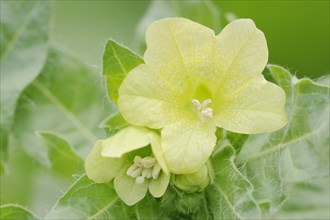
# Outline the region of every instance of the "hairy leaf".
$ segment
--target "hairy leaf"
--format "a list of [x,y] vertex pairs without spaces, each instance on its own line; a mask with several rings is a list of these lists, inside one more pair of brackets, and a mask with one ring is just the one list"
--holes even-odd
[[330,202],[329,177],[326,178],[314,179],[295,184],[292,187],[289,198],[284,205],[280,212],[271,217],[274,219],[293,220],[299,219],[303,220],[318,219],[330,219]]
[[26,220],[31,220],[40,219],[34,215],[32,212],[25,208],[21,206],[13,204],[7,204],[9,205],[4,205],[0,206],[0,219],[13,220],[23,219]]
[[81,176],[70,188],[58,201],[49,213],[47,214],[46,219],[127,219],[127,213],[124,212],[125,208],[122,203],[117,196],[114,190],[112,185],[110,183],[104,184],[98,184],[88,179],[86,175]]
[[127,48],[119,44],[112,40],[109,40],[106,45],[105,50],[103,56],[103,75],[105,75],[107,80],[108,95],[111,100],[115,103],[117,103],[118,95],[118,90],[121,83],[129,71],[138,65],[143,63],[143,59],[138,56],[131,51]]
[[288,197],[290,183],[296,183],[318,177],[329,176],[329,87],[321,84],[316,83],[308,79],[303,79],[299,80],[291,76],[289,72],[280,66],[270,65],[268,67],[273,78],[285,90],[287,97],[286,110],[289,120],[287,126],[276,132],[269,134],[252,135],[246,140],[238,157],[237,163],[244,165],[244,172],[255,188],[253,195],[257,198],[259,204],[264,207],[266,212],[273,213],[279,209],[281,203]]
[[47,214],[46,219],[140,219],[138,220],[147,219],[164,219],[160,210],[160,205],[155,198],[148,196],[143,200],[134,206],[130,207],[124,204],[117,196],[112,183],[106,183],[98,184],[88,179],[86,175],[81,176],[58,201],[49,213]]
[[214,219],[257,219],[261,217],[261,211],[259,206],[253,196],[254,187],[251,183],[241,172],[235,164],[235,149],[229,144],[225,144],[221,151],[214,155],[211,161],[213,167],[215,178],[214,176],[214,181],[206,190],[209,201],[210,213],[212,213]]
[[46,153],[46,149],[43,145],[42,140],[35,135],[35,131],[47,131],[54,132],[61,135],[83,159],[92,147],[96,140],[103,137],[103,131],[98,126],[100,122],[105,116],[109,114],[110,109],[103,99],[103,91],[96,75],[92,71],[77,60],[57,50],[52,49],[49,54],[46,64],[40,75],[24,92],[20,99],[16,114],[16,118],[13,130],[14,134],[19,145],[25,149],[31,156],[37,159],[45,165],[49,165]]
[[154,199],[151,195],[147,195],[145,198],[134,206],[134,210],[135,216],[137,220],[145,220],[156,219],[169,220],[169,218],[167,218],[160,206],[160,202],[157,202],[155,198]]
[[0,55],[0,90],[1,96],[0,100],[1,110],[0,114],[1,118],[0,127],[1,132],[0,140],[1,144],[0,173],[4,170],[4,162],[7,153],[8,137],[10,131],[13,123],[15,110],[18,98],[27,85],[38,75],[44,64],[47,56],[48,28],[49,24],[50,6],[48,1],[1,1],[0,14],[1,14],[0,25],[1,32],[0,43],[1,48]]

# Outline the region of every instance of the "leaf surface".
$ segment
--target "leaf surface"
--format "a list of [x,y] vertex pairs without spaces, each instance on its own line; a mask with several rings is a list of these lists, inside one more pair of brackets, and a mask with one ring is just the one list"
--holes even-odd
[[112,40],[109,40],[106,45],[105,50],[103,56],[103,75],[105,75],[107,80],[108,95],[111,100],[115,103],[117,103],[118,95],[118,89],[128,72],[139,64],[143,63],[143,59],[131,51],[127,48],[119,44]]
[[242,173],[235,163],[235,157],[236,157],[234,148],[227,142],[223,146],[221,151],[214,155],[211,160],[215,177],[214,181],[206,190],[209,201],[210,211],[215,219],[257,219],[261,217],[261,211],[259,205],[253,196],[254,188],[252,184]]
[[129,125],[128,123],[122,116],[119,112],[118,112],[111,115],[103,120],[100,125],[101,128],[104,128],[108,136],[110,136],[114,134],[120,130],[128,126]]
[[76,173],[83,172],[83,167],[84,161],[73,152],[72,148],[68,142],[64,139],[58,135],[52,132],[42,131],[36,132],[44,141],[47,147],[48,157],[50,161],[52,166],[52,170],[53,170],[59,174],[65,176],[71,176]]
[[113,183],[105,183],[99,184],[88,179],[86,175],[82,175],[58,201],[49,213],[47,214],[46,219],[140,219],[138,220],[146,219],[163,219],[163,213],[160,209],[160,203],[155,200],[155,198],[148,196],[142,201],[131,207],[124,204],[118,197],[113,187]]
[[98,81],[98,76],[76,59],[56,49],[52,49],[49,54],[46,64],[40,75],[24,92],[20,99],[16,114],[16,118],[13,132],[19,145],[25,149],[29,154],[40,162],[45,165],[50,165],[46,154],[46,149],[42,140],[35,135],[35,131],[47,131],[59,134],[71,145],[73,149],[81,158],[85,157],[96,141],[98,139],[103,137],[103,131],[98,126],[101,121],[110,113],[110,108],[103,98],[103,90],[101,85]]
[[113,188],[113,186],[109,183],[102,184],[98,184],[88,179],[86,175],[82,175],[70,188],[58,201],[49,213],[47,214],[46,219],[127,219],[127,213],[125,213],[125,208],[122,203],[117,196]]
[[32,212],[25,208],[21,206],[13,204],[6,204],[8,205],[4,205],[0,206],[0,219],[13,220],[21,219],[28,220],[32,220],[39,219]]
[[299,219],[303,220],[318,219],[330,219],[330,214],[329,210],[330,204],[329,177],[323,178],[314,179],[295,184],[292,186],[292,190],[290,193],[290,197],[288,201],[284,205],[282,209],[271,218],[276,219],[291,220]]
[[1,118],[0,128],[1,132],[0,140],[1,144],[0,173],[4,170],[4,162],[6,158],[9,133],[12,127],[17,101],[22,92],[28,85],[40,72],[45,62],[47,55],[47,49],[50,8],[48,1],[1,1],[0,14],[1,14],[0,25],[1,33],[0,50],[0,84],[0,92],[1,96],[0,100],[1,110],[0,114]]
[[237,164],[241,164],[244,168],[244,173],[256,189],[253,194],[257,199],[259,204],[264,207],[267,213],[275,213],[286,198],[290,200],[290,187],[293,183],[297,183],[316,178],[329,176],[329,87],[315,82],[309,79],[302,79],[298,80],[282,67],[274,65],[268,65],[272,78],[285,90],[287,98],[286,110],[289,120],[287,125],[281,130],[268,134],[250,135],[243,145],[237,160]]

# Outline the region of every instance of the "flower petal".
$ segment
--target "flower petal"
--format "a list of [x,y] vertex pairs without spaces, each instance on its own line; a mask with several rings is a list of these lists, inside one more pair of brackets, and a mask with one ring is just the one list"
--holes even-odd
[[191,74],[185,70],[190,69],[197,62],[201,60],[207,60],[209,55],[213,50],[215,36],[214,31],[205,26],[184,18],[165,18],[153,22],[148,28],[146,32],[146,37],[147,49],[144,55],[145,64],[158,67],[157,68],[174,70],[178,68],[179,71],[183,71],[188,74]]
[[149,191],[154,197],[158,198],[164,195],[165,192],[169,183],[170,177],[170,175],[168,175],[163,172],[161,172],[161,173],[157,179],[152,179],[149,185]]
[[249,84],[246,84],[234,93],[229,94],[221,97],[221,105],[219,112],[214,117],[218,126],[234,132],[252,134],[275,131],[283,127],[288,122],[284,108],[286,98],[283,89],[272,83],[268,82],[261,75]]
[[210,55],[214,50],[216,42],[214,33],[211,29],[184,18],[167,18],[153,22],[147,30],[146,35],[147,49],[144,55],[144,59],[146,63],[139,66],[131,71],[124,80],[119,90],[119,108],[125,119],[131,123],[136,125],[159,129],[184,117],[191,117],[187,113],[187,106],[190,106],[192,98],[199,98],[193,96],[194,91],[197,86],[209,82],[213,82],[215,78],[212,69]]
[[251,19],[238,19],[227,25],[217,37],[217,45],[216,52],[214,56],[215,61],[214,64],[219,73],[217,81],[219,82],[218,87],[219,88],[217,94],[225,94],[230,92],[247,83],[252,79],[259,76],[261,74],[267,63],[268,57],[268,52],[267,43],[264,34],[258,29],[256,27],[254,23]]
[[144,198],[147,192],[149,183],[148,181],[144,181],[143,183],[139,184],[136,183],[134,178],[130,177],[131,176],[126,175],[126,169],[122,169],[116,176],[114,182],[114,187],[120,199],[124,201],[126,204],[130,206],[135,204]]
[[103,183],[111,181],[116,175],[121,168],[123,163],[123,160],[118,158],[111,158],[103,157],[101,156],[102,146],[102,140],[97,142],[96,143],[87,157],[85,163],[85,169],[88,177],[92,180],[98,183]]
[[102,156],[107,157],[120,157],[124,154],[129,152],[146,146],[150,144],[149,133],[153,132],[148,129],[142,127],[130,126],[121,130],[113,136],[107,139],[102,142],[103,148],[102,153],[101,151]]
[[169,170],[168,167],[163,150],[161,146],[161,141],[160,136],[154,133],[151,133],[149,137],[150,137],[151,143],[151,145],[152,151],[154,155],[162,170],[167,174],[169,174]]
[[197,171],[205,164],[212,152],[216,142],[216,138],[215,134],[216,126],[210,120],[208,123],[180,121],[180,122],[166,126],[162,131],[161,137],[162,145],[166,160],[171,172],[178,174],[185,174],[192,173]]
[[162,127],[166,124],[175,120],[175,100],[170,91],[170,82],[166,82],[161,80],[156,73],[151,71],[147,65],[143,64],[132,70],[128,75],[127,75],[119,89],[119,96],[118,103],[120,111],[125,119],[132,124],[142,126],[146,126],[157,129]]

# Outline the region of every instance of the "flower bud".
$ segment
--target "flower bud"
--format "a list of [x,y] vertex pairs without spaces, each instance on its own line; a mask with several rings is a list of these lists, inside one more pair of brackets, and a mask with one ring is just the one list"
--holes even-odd
[[200,192],[204,190],[208,185],[210,181],[210,178],[208,174],[208,169],[206,164],[204,165],[203,165],[201,169],[194,173],[190,174],[176,175],[175,182],[175,186],[180,189],[182,190],[190,193],[195,192]]

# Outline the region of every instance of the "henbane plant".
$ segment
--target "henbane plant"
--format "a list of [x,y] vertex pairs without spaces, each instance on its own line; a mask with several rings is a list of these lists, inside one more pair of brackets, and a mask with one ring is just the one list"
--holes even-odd
[[[95,30],[102,29],[114,37],[127,29],[116,29],[122,20],[109,20],[98,22],[83,15],[96,29],[84,25],[79,35],[79,26],[69,27],[65,19],[76,20],[76,14],[68,13],[66,17],[57,3],[48,1],[20,1],[1,1],[1,99],[0,172],[1,184],[0,219],[135,219],[186,220],[260,219],[329,219],[329,122],[330,78],[323,69],[321,60],[303,66],[287,58],[300,50],[288,50],[277,37],[290,38],[273,25],[277,23],[290,28],[290,20],[281,24],[276,18],[270,22],[265,20],[237,19],[210,1],[153,1],[136,28],[138,34],[130,36],[136,41],[131,43],[124,34],[117,41],[110,39],[105,42],[102,77],[97,74],[98,65],[91,67],[99,58],[89,46],[96,48],[101,39],[88,45]],[[318,35],[320,42],[299,40],[293,43],[304,43],[306,53],[293,57],[301,63],[312,58],[308,46],[326,45]],[[76,35],[72,35],[75,46],[69,43],[66,33],[70,28]],[[309,75],[315,79],[299,78],[289,69],[294,67],[298,76]],[[274,61],[287,64],[288,68],[266,62]],[[298,28],[286,30],[293,37]],[[320,57],[325,55],[320,49],[315,49]],[[64,21],[66,25],[59,28],[59,20]],[[98,1],[87,6],[101,6]],[[316,28],[322,30],[322,20]],[[311,24],[317,20],[307,17]],[[131,27],[124,18],[125,27]],[[110,14],[107,8],[103,7],[105,13]],[[111,7],[113,3],[103,2]],[[268,47],[271,57],[268,61]],[[117,42],[125,42],[127,47]]]
[[[179,18],[167,18],[153,22],[146,31],[147,50],[144,55],[144,62],[131,70],[120,85],[118,93],[118,108],[123,117],[131,126],[123,129],[108,139],[96,143],[86,162],[87,175],[96,182],[108,182],[115,177],[114,185],[119,197],[128,205],[133,205],[144,197],[149,186],[150,193],[157,198],[163,195],[169,182],[169,175],[178,175],[175,184],[179,189],[190,192],[201,191],[208,185],[210,177],[208,172],[213,172],[206,165],[216,145],[217,139],[215,132],[217,127],[239,133],[252,134],[270,132],[280,129],[286,124],[287,118],[284,110],[285,94],[282,88],[265,80],[261,73],[267,62],[268,54],[266,41],[262,32],[256,28],[252,20],[244,19],[233,21],[217,36],[208,28],[187,19]],[[152,151],[147,154],[142,152],[129,156],[131,151],[139,149],[150,144]],[[130,194],[124,192],[129,188]]]

